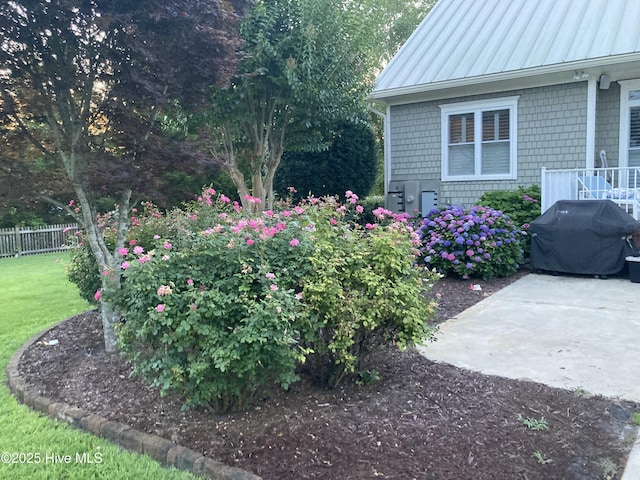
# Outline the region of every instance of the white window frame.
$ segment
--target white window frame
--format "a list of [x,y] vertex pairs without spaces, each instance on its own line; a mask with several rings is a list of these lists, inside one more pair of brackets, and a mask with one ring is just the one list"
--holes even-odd
[[630,123],[630,108],[639,105],[638,100],[629,101],[629,92],[636,90],[640,90],[640,79],[635,79],[626,81],[619,81],[620,87],[620,119],[619,142],[619,167],[627,168],[629,164]]
[[[496,180],[517,180],[517,105],[519,96],[511,96],[491,99],[440,105],[441,113],[441,181]],[[497,110],[504,110],[509,109],[509,116],[510,168],[508,173],[500,174],[481,174],[482,112]],[[466,114],[475,114],[474,129],[474,149],[475,173],[471,175],[448,175],[449,147],[449,117],[453,115]]]

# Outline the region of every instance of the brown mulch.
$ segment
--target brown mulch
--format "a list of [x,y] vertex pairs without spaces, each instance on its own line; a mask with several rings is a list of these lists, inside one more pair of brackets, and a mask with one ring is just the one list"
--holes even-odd
[[[95,312],[88,312],[64,322],[42,340],[59,340],[53,347],[38,342],[24,354],[20,366],[21,374],[46,396],[69,403],[148,433],[158,434],[228,464],[250,470],[266,479],[388,479],[489,480],[620,479],[634,436],[632,417],[639,405],[557,389],[534,383],[478,374],[428,360],[413,351],[402,352],[387,348],[370,357],[365,368],[379,373],[380,380],[362,386],[350,381],[335,390],[325,392],[303,379],[286,392],[278,392],[247,412],[222,415],[202,409],[182,411],[182,400],[176,396],[161,398],[138,378],[129,378],[130,368],[118,357],[104,353],[99,320]],[[430,291],[440,304],[434,323],[444,321],[515,280],[526,272],[507,278],[488,281],[443,279]],[[520,419],[542,419],[548,423],[548,429],[538,430],[526,427]],[[480,284],[482,291],[470,290],[470,284]]]

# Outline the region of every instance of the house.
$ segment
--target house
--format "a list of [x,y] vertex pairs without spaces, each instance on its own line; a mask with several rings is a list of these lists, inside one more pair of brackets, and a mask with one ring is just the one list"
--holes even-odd
[[[622,188],[632,172],[640,171],[640,0],[440,0],[381,73],[368,99],[385,119],[385,181],[387,208],[398,211],[421,210],[425,215],[434,205],[473,205],[485,191],[514,189],[521,185],[542,184],[544,209],[558,199],[595,198],[585,186],[584,178],[593,175],[607,176],[609,187]],[[598,167],[620,167],[605,175]],[[574,173],[553,176],[555,171]]]

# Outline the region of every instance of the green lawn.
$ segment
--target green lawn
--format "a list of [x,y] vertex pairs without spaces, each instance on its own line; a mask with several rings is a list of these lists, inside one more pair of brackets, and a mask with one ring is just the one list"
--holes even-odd
[[[59,253],[0,259],[0,454],[3,460],[0,464],[0,479],[79,479],[194,479],[194,476],[174,470],[163,469],[155,462],[147,457],[128,453],[108,442],[38,414],[18,403],[10,393],[6,385],[6,367],[9,359],[29,338],[44,328],[90,308],[78,295],[75,286],[68,282],[64,273],[64,263],[68,261],[68,254]],[[33,460],[40,456],[40,463],[24,464],[5,463],[5,453],[29,454]],[[100,458],[101,463],[75,463],[76,454],[88,454],[88,458]],[[71,464],[55,463],[56,454],[58,459],[66,455],[71,455]]]

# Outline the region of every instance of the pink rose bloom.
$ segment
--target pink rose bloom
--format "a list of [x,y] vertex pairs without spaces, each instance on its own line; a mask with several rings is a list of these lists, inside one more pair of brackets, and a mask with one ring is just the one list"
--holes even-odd
[[249,246],[251,246],[256,242],[252,239],[250,238],[246,240],[246,244]]
[[158,304],[155,308],[156,311],[159,312],[164,312],[165,310],[165,305],[163,304]]
[[118,254],[124,256],[125,256],[129,253],[129,249],[125,248],[122,248],[118,249]]
[[290,242],[290,245],[293,247],[297,246],[301,243],[300,242],[297,238],[293,238]]
[[135,255],[139,255],[143,253],[144,253],[144,248],[140,246],[136,246],[133,250],[133,252]]
[[275,284],[271,284],[270,286],[270,290],[272,291],[276,291],[278,290],[278,286]]
[[101,295],[101,289],[99,289],[95,292],[94,296],[94,300],[96,301],[100,301]]
[[190,279],[187,279],[187,283],[188,285],[192,285],[194,284],[194,280],[192,278],[188,278]]
[[364,207],[362,205],[358,205],[357,207],[356,205],[356,209],[357,213],[362,214],[364,211]]
[[130,263],[125,261],[126,262],[122,262],[121,267],[121,269],[125,270],[131,267]]
[[167,250],[170,250],[172,248],[172,244],[168,242],[166,242],[163,244],[163,248]]

